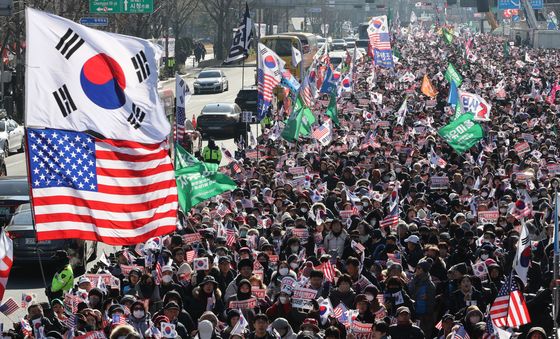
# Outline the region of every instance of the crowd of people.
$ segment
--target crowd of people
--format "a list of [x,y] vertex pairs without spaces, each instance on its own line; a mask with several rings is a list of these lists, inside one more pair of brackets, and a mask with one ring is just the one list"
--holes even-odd
[[[177,233],[123,250],[96,265],[97,275],[111,275],[103,284],[86,274],[60,290],[59,297],[52,293],[49,305],[31,304],[28,309],[28,321],[42,324],[46,338],[93,334],[112,338],[328,338],[451,338],[460,333],[479,339],[490,334],[489,309],[505,284],[516,284],[521,292],[531,321],[517,328],[502,328],[520,338],[547,338],[555,328],[552,314],[553,268],[554,195],[558,187],[558,118],[560,103],[552,94],[560,74],[560,52],[513,46],[501,37],[458,30],[454,41],[447,45],[435,29],[394,31],[392,45],[400,53],[393,69],[376,68],[367,56],[355,64],[353,92],[338,96],[338,120],[331,145],[323,146],[310,136],[291,144],[267,131],[257,140],[260,156],[233,160],[241,169],[238,174],[230,165],[223,167],[236,181],[239,188],[211,199],[182,214]],[[463,77],[461,89],[481,96],[492,105],[489,121],[483,122],[484,140],[459,155],[436,132],[453,120],[455,112],[448,103],[449,81],[442,76],[451,62]],[[514,272],[514,258],[523,226],[529,231],[531,244],[526,284]],[[329,97],[319,95],[312,109],[320,125]],[[433,99],[421,93],[420,83],[426,74],[439,94]],[[398,205],[398,219],[388,218],[395,198]],[[406,98],[407,114],[403,118],[395,114]],[[526,140],[531,148],[519,153],[514,146]],[[288,118],[275,111],[273,119],[277,124]],[[24,328],[17,326],[12,335],[24,338]],[[463,44],[472,38],[468,59]],[[414,75],[412,81],[401,80],[406,73]],[[517,213],[522,202],[526,208],[522,214]]]

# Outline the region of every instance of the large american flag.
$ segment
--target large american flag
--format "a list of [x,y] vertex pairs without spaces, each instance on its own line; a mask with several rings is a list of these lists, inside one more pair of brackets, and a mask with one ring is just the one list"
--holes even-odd
[[176,229],[177,191],[172,163],[166,151],[161,144],[142,144],[136,142],[97,138],[82,132],[65,131],[52,129],[28,129],[29,167],[37,235],[38,241],[72,238],[100,241],[111,245],[129,245],[147,241],[149,238],[170,233]]
[[304,79],[303,83],[301,87],[299,93],[302,100],[307,107],[312,107],[313,103],[314,94],[313,94],[309,78],[310,77],[309,73]]
[[0,306],[0,313],[1,311],[4,315],[8,316],[12,314],[19,309],[19,305],[18,304],[13,298],[9,298],[5,303]]
[[506,282],[502,286],[490,309],[490,315],[493,325],[499,327],[504,327],[504,326],[516,328],[521,326],[530,322],[529,312],[528,312],[523,295],[519,288],[517,281],[513,277],[511,273]]

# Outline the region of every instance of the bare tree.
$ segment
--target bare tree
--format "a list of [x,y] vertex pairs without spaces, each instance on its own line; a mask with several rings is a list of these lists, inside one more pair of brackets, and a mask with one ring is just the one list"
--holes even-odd
[[214,22],[216,26],[216,32],[214,48],[214,55],[216,59],[223,59],[225,56],[225,50],[224,46],[226,45],[225,33],[228,26],[228,19],[233,1],[234,0],[205,0],[201,2],[206,10],[206,11],[210,17]]

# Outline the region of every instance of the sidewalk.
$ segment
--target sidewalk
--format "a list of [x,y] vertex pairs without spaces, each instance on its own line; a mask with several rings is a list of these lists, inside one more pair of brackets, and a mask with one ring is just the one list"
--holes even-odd
[[[189,56],[185,62],[184,74],[179,74],[182,76],[181,77],[185,78],[197,73],[203,68],[197,66],[200,65],[196,63],[195,58],[194,56]],[[160,80],[158,83],[158,89],[160,89],[164,86],[170,82],[175,81],[175,77],[171,77],[165,80]],[[205,55],[205,58],[201,61],[208,61],[213,60],[213,55],[214,54],[210,53]]]

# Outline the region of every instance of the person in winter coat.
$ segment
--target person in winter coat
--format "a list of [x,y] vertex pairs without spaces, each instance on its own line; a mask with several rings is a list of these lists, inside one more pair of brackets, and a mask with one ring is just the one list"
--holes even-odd
[[[231,337],[231,333],[235,327],[240,318],[241,314],[240,310],[232,309],[227,311],[226,318],[226,323],[227,327],[222,331],[222,336],[225,338],[229,338]],[[248,329],[244,329],[246,330],[240,335],[247,335],[248,333]]]
[[354,291],[351,287],[352,281],[349,275],[345,274],[338,279],[337,283],[337,287],[331,290],[329,294],[329,297],[333,306],[335,307],[341,302],[348,307],[354,304],[354,298],[356,297],[356,293]]
[[424,334],[422,330],[418,327],[412,324],[411,319],[411,313],[408,307],[404,306],[400,306],[396,311],[397,323],[389,327],[388,334],[393,338],[421,339],[427,338]]
[[239,284],[241,280],[251,278],[253,270],[253,263],[251,259],[243,259],[239,261],[237,266],[238,274],[235,278],[228,286],[225,292],[224,299],[226,302],[233,296],[237,294]]
[[[187,329],[188,333],[193,333],[196,329],[196,325],[193,320],[190,313],[186,311],[186,308],[183,302],[179,293],[175,291],[170,291],[164,296],[163,303],[165,305],[171,301],[175,302],[179,305],[180,309],[179,314],[177,318],[180,323]],[[159,316],[163,316],[164,314],[163,308],[154,314],[152,318],[155,324],[155,319]],[[190,310],[190,306],[188,309]]]
[[355,308],[358,312],[356,320],[362,323],[374,324],[375,320],[375,317],[372,311],[371,312],[370,304],[367,299],[366,295],[362,294],[356,296],[355,301]]
[[449,310],[450,310],[450,313],[455,314],[461,310],[469,306],[474,305],[481,309],[485,309],[485,306],[483,302],[481,292],[476,289],[472,284],[472,278],[468,275],[464,275],[461,279],[459,283],[459,288],[451,294]]
[[205,311],[211,311],[217,315],[221,315],[225,308],[222,299],[222,294],[214,277],[209,275],[204,278],[204,279],[199,286],[194,289],[192,293],[193,297],[193,301],[191,305],[191,314],[194,319],[198,319]]
[[266,314],[271,321],[281,318],[287,319],[293,324],[295,320],[294,317],[294,311],[292,308],[290,294],[286,292],[280,292],[275,302],[266,310]]
[[324,241],[324,247],[326,252],[330,254],[335,253],[337,254],[338,258],[342,258],[344,247],[346,240],[349,236],[345,229],[344,229],[340,220],[336,219],[331,222],[331,231],[325,236]]
[[415,300],[415,317],[420,320],[420,326],[427,337],[431,338],[431,332],[435,322],[434,310],[435,306],[434,300],[436,292],[436,288],[431,279],[430,271],[433,261],[431,258],[426,258],[418,262],[415,270],[414,277],[409,284],[409,289],[412,299]]
[[272,274],[270,284],[268,285],[267,294],[271,299],[279,293],[281,288],[281,283],[283,278],[289,276],[297,280],[297,277],[295,272],[291,270],[287,261],[280,261],[277,268]]
[[280,337],[280,339],[296,339],[297,336],[290,325],[290,322],[284,318],[277,318],[271,323],[272,328],[276,330]]
[[385,305],[387,309],[387,315],[396,317],[396,310],[402,306],[406,306],[409,310],[409,312],[413,314],[414,310],[414,305],[413,301],[405,290],[404,287],[404,283],[400,277],[392,276],[385,281],[386,289],[385,287],[384,297]]
[[149,313],[147,313],[144,304],[139,301],[135,301],[132,305],[130,309],[131,314],[129,315],[127,320],[130,325],[139,333],[144,333],[152,326],[152,322],[151,322]]
[[155,313],[161,306],[161,296],[159,290],[159,286],[156,285],[153,278],[151,274],[145,272],[142,276],[139,282],[135,287],[136,294],[139,299],[149,299],[149,309],[150,313]]
[[198,331],[195,337],[193,338],[198,339],[221,339],[221,336],[217,334],[213,324],[208,320],[204,320],[199,322],[198,327]]

